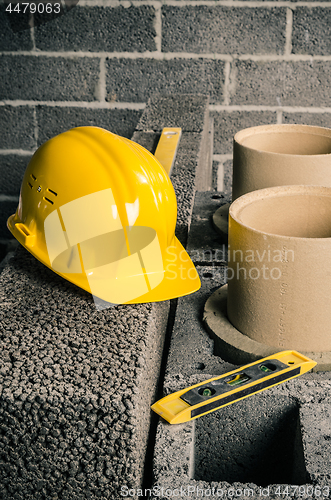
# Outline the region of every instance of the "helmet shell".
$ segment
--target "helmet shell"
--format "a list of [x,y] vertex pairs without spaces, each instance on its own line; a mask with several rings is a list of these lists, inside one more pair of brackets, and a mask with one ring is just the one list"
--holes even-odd
[[39,260],[58,274],[103,300],[112,303],[132,303],[165,300],[196,291],[200,286],[199,277],[187,253],[175,236],[177,212],[176,196],[168,175],[153,155],[140,145],[97,127],[78,127],[62,133],[43,144],[33,155],[23,178],[17,212],[8,219],[8,228],[19,242]]

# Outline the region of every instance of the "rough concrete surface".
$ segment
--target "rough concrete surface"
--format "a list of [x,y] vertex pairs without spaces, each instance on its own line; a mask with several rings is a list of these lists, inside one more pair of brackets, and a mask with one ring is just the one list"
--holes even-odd
[[[31,155],[14,155],[16,154],[3,155],[1,159],[0,168],[1,183],[0,192],[1,194],[13,196],[17,196],[17,200],[20,190],[21,184],[25,170],[32,156],[32,152]],[[8,211],[8,216],[11,215]]]
[[155,392],[169,306],[168,302],[131,306],[119,306],[101,311],[96,310],[91,296],[57,276],[36,260],[25,249],[21,248],[1,275],[1,429],[0,497],[14,499],[116,498],[121,485],[137,486],[141,483],[150,417],[149,406]]
[[120,58],[111,58],[106,60],[106,80],[107,94],[106,101],[111,102],[115,101],[134,102],[146,102],[151,95],[159,93],[176,94],[201,94],[210,95],[211,103],[222,101],[224,82],[224,61],[207,59],[194,59],[190,60],[179,58],[169,60],[165,59],[159,60],[151,58],[132,59]]
[[163,29],[162,48],[164,52],[190,52],[234,54],[248,53],[263,54],[278,54],[283,52],[285,41],[286,10],[281,8],[275,9],[256,8],[253,12],[250,8],[235,9],[225,6],[190,5],[177,7],[172,5],[163,7],[162,12]]
[[[32,109],[26,106],[13,107],[9,106],[5,106],[1,108],[0,121],[0,128],[1,132],[0,139],[0,149],[17,149],[34,150],[36,143],[34,135],[34,114]],[[15,136],[12,135],[11,129],[15,129]]]
[[230,99],[231,104],[240,104],[244,105],[255,104],[273,106],[286,106],[291,104],[296,96],[300,95],[300,106],[310,106],[314,107],[319,106],[330,106],[331,100],[331,96],[328,90],[327,83],[330,79],[331,67],[330,62],[314,61],[314,64],[307,61],[272,61],[274,62],[247,60],[249,61],[237,61],[232,69],[237,78],[237,84],[233,89]]
[[14,213],[15,213],[18,203],[18,195],[16,200],[16,198],[6,198],[1,202],[0,219],[0,239],[9,239],[7,238],[11,236],[10,235],[6,226],[7,220],[10,215]]
[[214,154],[232,154],[233,146],[233,138],[236,133],[243,129],[264,124],[272,124],[277,122],[277,116],[275,112],[267,111],[218,111],[220,112],[212,111],[211,116],[214,120]]
[[214,191],[208,191],[206,192],[197,192],[195,196],[194,206],[193,210],[189,236],[187,246],[188,253],[195,264],[211,266],[212,271],[217,264],[226,265],[227,259],[227,247],[222,239],[216,231],[213,224],[212,218],[214,213],[222,206],[226,205],[230,199],[225,193]]
[[[91,101],[97,100],[97,90],[99,85],[98,70],[100,64],[98,58],[80,57],[69,59],[62,57],[56,58],[56,66],[52,57],[19,55],[12,57],[8,55],[2,55],[0,58],[0,99],[25,100]],[[35,84],[31,86],[31,79],[34,79]],[[38,77],[34,78],[36,74]]]
[[[150,51],[155,50],[154,8],[150,6],[144,5],[140,6],[131,6],[127,8],[120,6],[116,8],[107,8],[98,6],[74,8],[64,16],[40,26],[41,17],[48,18],[46,14],[35,16],[37,25],[35,32],[36,47],[40,50],[51,51],[116,51],[120,52],[131,51]],[[94,26],[98,26],[98,30],[93,30]]]

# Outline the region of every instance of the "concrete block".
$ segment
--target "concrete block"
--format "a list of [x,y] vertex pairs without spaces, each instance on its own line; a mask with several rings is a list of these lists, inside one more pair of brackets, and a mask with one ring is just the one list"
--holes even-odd
[[223,111],[219,112],[213,111],[210,116],[214,119],[214,154],[229,154],[233,152],[233,136],[239,131],[246,128],[266,124],[272,124],[277,122],[277,117],[275,112],[267,111]]
[[18,198],[17,196],[17,201],[13,200],[9,200],[1,201],[0,204],[0,239],[4,239],[6,240],[10,238],[12,238],[11,234],[7,228],[7,220],[10,215],[14,214],[17,208],[18,204]]
[[170,5],[162,7],[162,51],[167,52],[217,53],[226,54],[283,54],[285,45],[286,8],[256,8],[213,6],[187,6],[183,7]]
[[331,98],[328,85],[331,77],[331,61],[274,61],[270,62],[264,61],[249,61],[237,61],[233,69],[233,77],[236,82],[233,87],[230,104],[247,104],[275,106],[331,106]]
[[6,12],[7,4],[2,3],[0,6],[0,51],[32,50],[33,45],[29,23],[29,16],[19,16]]
[[200,132],[204,130],[206,119],[206,113],[209,113],[206,107],[208,104],[208,96],[195,94],[187,95],[174,94],[166,95],[159,94],[148,99],[148,104],[137,126],[137,130],[152,130],[160,133],[164,127],[180,127],[186,132]]
[[282,116],[282,122],[286,124],[286,123],[291,124],[303,124],[331,128],[331,113],[302,113],[294,112],[292,113],[283,111]]
[[0,155],[0,173],[1,181],[0,194],[10,195],[14,195],[18,196],[20,191],[21,183],[25,170],[29,162],[32,155],[20,155],[11,154],[7,155]]
[[196,192],[190,228],[187,245],[187,250],[193,262],[197,265],[204,265],[213,267],[216,265],[226,265],[227,259],[227,248],[222,242],[212,223],[212,216],[219,207],[228,202],[228,200],[223,193],[215,191],[208,191],[206,192]]
[[292,48],[292,52],[296,54],[329,55],[331,52],[331,44],[330,40],[331,32],[331,12],[329,8],[317,7],[310,8],[306,7],[298,7],[293,10]]
[[104,128],[116,134],[129,138],[131,137],[135,129],[137,123],[141,115],[141,111],[137,110],[109,109],[91,109],[71,107],[59,107],[37,106],[38,143],[39,145],[52,137],[73,127],[90,125]]
[[47,498],[75,499],[120,498],[119,491],[122,485],[136,487],[141,484],[150,422],[150,404],[154,397],[168,316],[169,302],[129,306],[118,306],[102,311],[96,310],[91,296],[58,276],[40,263],[23,248],[19,248],[17,254],[1,275],[1,363],[0,378],[3,389],[0,398],[1,438],[0,497],[6,498],[42,499]]
[[108,59],[106,63],[107,75],[106,80],[108,101],[139,102],[146,102],[150,96],[157,93],[176,94],[202,94],[209,95],[211,103],[222,103],[224,82],[224,61],[216,60],[188,59],[157,60],[153,59],[137,59]]
[[300,417],[303,439],[303,445],[305,456],[305,462],[310,479],[314,485],[318,485],[322,492],[322,495],[326,493],[326,490],[330,485],[331,474],[330,476],[331,462],[330,450],[331,430],[330,418],[331,412],[331,403],[309,403],[302,406],[300,410]]
[[[284,497],[317,499],[321,491],[319,485],[311,484],[305,466],[305,458],[299,428],[300,420],[299,405],[289,394],[284,384],[226,407],[189,423],[171,426],[160,419],[157,430],[154,460],[154,472],[155,478],[153,499],[186,496],[193,499],[204,498],[238,498],[258,500],[264,497],[278,499]],[[285,389],[281,394],[280,387]]]
[[25,106],[20,106],[16,107],[10,106],[2,106],[0,109],[0,128],[1,132],[0,137],[0,149],[18,149],[31,150],[35,149],[36,145],[34,116],[34,112],[33,108]]
[[160,138],[160,134],[159,133],[151,132],[147,132],[136,130],[133,135],[132,138],[133,141],[136,142],[145,148],[153,154],[155,152],[158,142]]
[[17,55],[13,56],[3,55],[0,58],[0,99],[38,100],[83,101],[92,101],[97,99],[99,83],[99,62],[98,58],[64,58],[60,57],[26,56]]
[[[65,15],[35,28],[36,49],[55,51],[116,51],[139,51],[139,52],[156,50],[154,22],[155,14],[154,7],[145,5],[125,7],[121,6],[112,8],[106,7],[78,7],[73,9]],[[39,25],[40,13],[36,18]],[[48,16],[44,13],[43,17]]]
[[233,168],[233,161],[231,160],[227,160],[224,164],[224,193],[227,198],[231,201],[232,191]]

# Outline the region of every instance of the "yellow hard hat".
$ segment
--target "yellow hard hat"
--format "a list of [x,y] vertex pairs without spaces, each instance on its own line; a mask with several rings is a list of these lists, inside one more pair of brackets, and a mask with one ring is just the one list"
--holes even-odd
[[91,293],[95,297],[112,304],[149,302],[166,300],[192,293],[200,288],[200,280],[192,261],[175,235],[177,208],[175,193],[168,175],[153,155],[136,143],[97,127],[78,127],[62,133],[43,144],[34,154],[28,166],[23,179],[17,212],[8,219],[8,228],[20,243],[41,262],[66,279]]

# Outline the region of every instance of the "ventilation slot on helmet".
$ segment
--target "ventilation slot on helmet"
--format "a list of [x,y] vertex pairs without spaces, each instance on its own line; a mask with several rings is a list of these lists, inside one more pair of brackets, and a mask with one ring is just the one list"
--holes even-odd
[[57,195],[58,194],[54,191],[48,188],[47,191],[55,195],[56,197]]
[[28,185],[32,190],[33,187],[31,183],[29,182],[28,181]]
[[45,197],[44,196],[44,200],[53,205],[55,203],[49,199]]
[[30,176],[33,180],[34,182],[36,179],[36,178],[32,173]]

